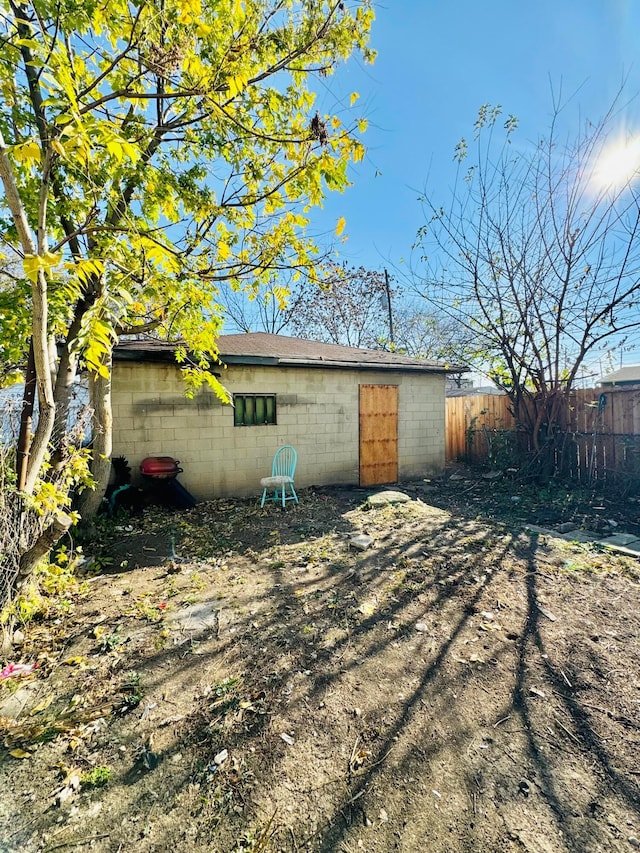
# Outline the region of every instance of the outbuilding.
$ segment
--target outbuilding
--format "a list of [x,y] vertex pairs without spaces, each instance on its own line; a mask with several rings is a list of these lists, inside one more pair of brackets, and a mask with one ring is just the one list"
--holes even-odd
[[233,399],[233,405],[224,404],[205,386],[191,399],[186,398],[181,366],[175,362],[175,345],[164,342],[132,340],[115,348],[112,381],[113,424],[113,454],[126,456],[135,472],[144,457],[171,456],[181,461],[181,482],[197,499],[258,495],[260,478],[269,473],[273,456],[279,445],[292,444],[299,454],[295,489],[313,485],[346,484],[369,486],[440,474],[445,462],[445,380],[447,372],[459,372],[461,368],[384,351],[354,348],[264,333],[247,333],[219,337],[220,363],[211,366]]

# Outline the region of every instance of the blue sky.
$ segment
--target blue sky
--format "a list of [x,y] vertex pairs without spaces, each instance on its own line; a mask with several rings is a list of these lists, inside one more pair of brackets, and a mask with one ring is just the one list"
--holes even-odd
[[463,135],[468,137],[481,103],[501,104],[505,113],[519,117],[519,139],[532,140],[548,128],[552,110],[551,87],[573,97],[564,120],[568,133],[577,128],[581,117],[597,121],[607,109],[626,76],[627,126],[640,130],[640,4],[635,0],[486,0],[387,0],[379,4],[371,40],[379,55],[373,67],[353,62],[329,80],[319,99],[320,111],[330,111],[352,91],[359,91],[361,112],[370,122],[364,140],[368,150],[364,162],[351,170],[354,184],[345,194],[329,197],[322,212],[313,215],[314,229],[332,229],[340,216],[346,216],[348,241],[339,248],[343,260],[377,269],[400,264],[409,258],[411,245],[423,220],[417,196],[426,187],[437,200],[446,203],[455,172],[452,156],[454,145]]

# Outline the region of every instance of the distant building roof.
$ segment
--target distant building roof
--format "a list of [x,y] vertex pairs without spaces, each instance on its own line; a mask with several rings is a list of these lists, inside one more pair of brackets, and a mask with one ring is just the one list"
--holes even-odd
[[[228,364],[248,364],[282,366],[312,366],[332,368],[347,368],[378,369],[440,373],[458,373],[467,370],[464,366],[446,364],[441,362],[418,359],[392,352],[343,346],[260,332],[219,336],[218,343],[221,362]],[[114,350],[114,360],[155,361],[174,361],[176,343],[153,340],[132,340],[121,342]]]
[[640,365],[628,365],[601,378],[598,383],[600,385],[640,384]]
[[446,397],[487,396],[485,395],[496,396],[503,396],[507,393],[504,390],[492,385],[487,386],[452,388],[448,388],[446,392]]

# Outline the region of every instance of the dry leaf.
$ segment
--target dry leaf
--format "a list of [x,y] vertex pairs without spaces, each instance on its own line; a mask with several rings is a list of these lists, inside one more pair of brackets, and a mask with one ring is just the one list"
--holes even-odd
[[19,748],[16,748],[9,751],[9,754],[13,757],[19,759],[24,759],[29,758],[33,755],[29,752]]
[[376,609],[376,603],[371,601],[365,601],[358,608],[359,612],[366,616],[370,616],[373,615]]
[[33,716],[47,709],[51,704],[54,698],[54,694],[51,694],[46,697],[39,703],[35,707],[30,710],[30,716]]

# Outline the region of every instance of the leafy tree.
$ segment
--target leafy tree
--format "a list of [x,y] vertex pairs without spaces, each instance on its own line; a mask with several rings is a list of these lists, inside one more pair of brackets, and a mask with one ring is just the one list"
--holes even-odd
[[[205,365],[215,353],[220,321],[218,286],[223,281],[250,293],[269,281],[273,269],[291,266],[313,277],[314,245],[305,237],[306,211],[327,193],[347,186],[347,165],[364,153],[357,136],[367,123],[340,115],[321,115],[314,106],[313,79],[330,74],[356,51],[373,60],[367,41],[373,16],[370,0],[219,0],[204,5],[200,0],[113,0],[80,4],[72,0],[0,0],[0,174],[5,196],[0,201],[0,237],[23,261],[24,277],[4,292],[12,308],[0,316],[0,340],[13,336],[26,359],[29,339],[40,411],[33,440],[21,456],[28,461],[20,475],[21,493],[35,498],[47,483],[57,486],[58,511],[67,500],[71,455],[64,433],[70,390],[79,366],[88,368],[94,418],[92,472],[99,488],[84,501],[87,515],[95,510],[108,474],[111,449],[110,370],[112,348],[121,335],[148,333],[185,341],[180,352],[189,389],[206,380],[222,394]],[[67,512],[52,511],[39,539],[20,556],[23,575],[73,521]]]
[[612,346],[621,346],[640,326],[640,207],[631,174],[615,183],[605,177],[601,165],[607,152],[614,108],[598,126],[588,123],[572,142],[558,142],[560,109],[556,108],[549,134],[535,146],[511,145],[518,126],[513,116],[502,123],[500,107],[482,106],[474,129],[475,153],[472,160],[465,139],[455,149],[460,172],[450,205],[445,208],[425,197],[427,220],[418,237],[428,271],[421,292],[429,304],[444,312],[476,338],[478,350],[489,364],[493,380],[510,395],[519,429],[528,435],[532,453],[531,463],[539,474],[548,476],[563,465],[562,415],[567,409],[568,397],[586,359]]

